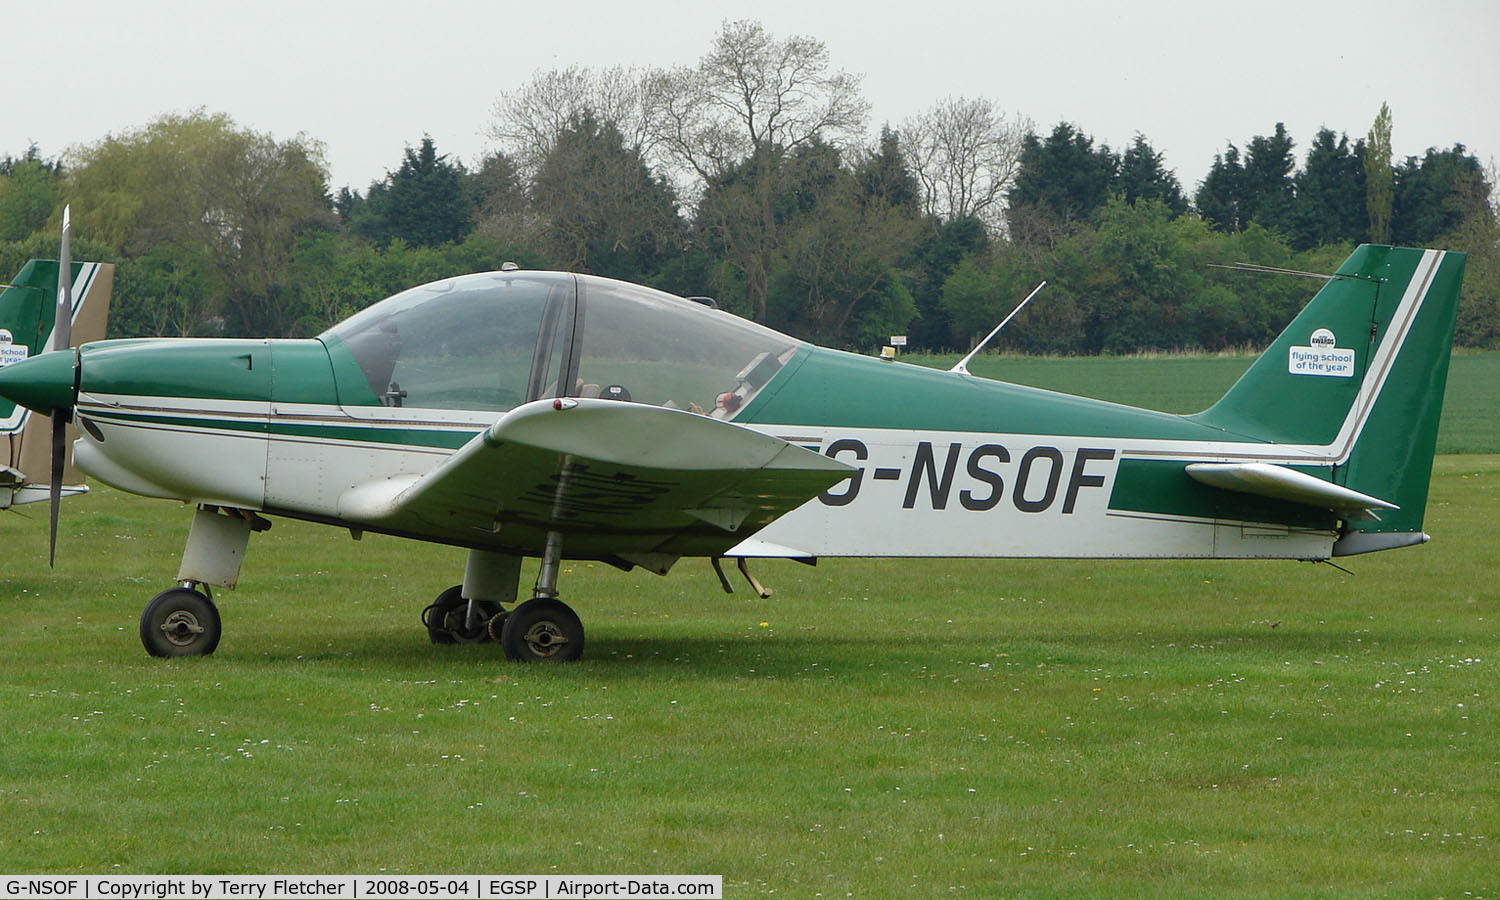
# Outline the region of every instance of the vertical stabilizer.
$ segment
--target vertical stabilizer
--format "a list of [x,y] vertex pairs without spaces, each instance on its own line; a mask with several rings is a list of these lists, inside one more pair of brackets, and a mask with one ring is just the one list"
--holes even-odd
[[1193,418],[1243,435],[1307,449],[1311,463],[1333,466],[1333,482],[1400,507],[1381,512],[1378,520],[1347,522],[1346,534],[1393,534],[1420,536],[1445,386],[1465,258],[1462,253],[1365,245],[1358,248],[1269,348],[1217,404]]

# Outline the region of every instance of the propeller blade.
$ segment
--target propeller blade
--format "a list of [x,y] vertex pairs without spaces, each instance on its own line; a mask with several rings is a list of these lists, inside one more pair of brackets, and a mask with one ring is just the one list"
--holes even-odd
[[71,344],[72,301],[71,292],[71,252],[70,241],[71,235],[70,206],[64,206],[58,281],[57,309],[54,324],[53,349],[67,349]]
[[67,415],[63,410],[54,410],[51,415],[52,428],[51,433],[51,471],[49,499],[50,503],[49,566],[55,567],[55,560],[63,474],[66,451],[66,437]]
[[[54,323],[53,350],[67,349],[71,344],[72,299],[71,270],[71,236],[70,205],[64,208],[59,264],[57,308]],[[55,566],[55,560],[62,485],[66,455],[66,428],[70,412],[55,408],[51,415],[51,441],[49,561],[49,566]]]

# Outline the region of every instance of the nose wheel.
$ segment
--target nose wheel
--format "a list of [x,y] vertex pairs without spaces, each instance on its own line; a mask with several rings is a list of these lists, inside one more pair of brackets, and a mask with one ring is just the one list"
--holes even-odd
[[147,604],[140,620],[140,638],[149,655],[162,658],[213,654],[221,638],[222,626],[219,612],[208,595],[190,587],[178,587],[160,593]]

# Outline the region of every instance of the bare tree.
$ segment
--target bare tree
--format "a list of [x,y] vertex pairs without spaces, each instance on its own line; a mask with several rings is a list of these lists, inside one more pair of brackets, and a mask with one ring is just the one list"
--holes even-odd
[[1485,168],[1485,179],[1492,189],[1489,194],[1489,204],[1492,216],[1495,220],[1500,221],[1500,164],[1495,156],[1491,156]]
[[973,216],[985,222],[993,231],[1002,229],[1003,198],[1016,177],[1024,138],[1034,127],[1026,118],[1011,119],[986,98],[948,98],[902,124],[900,131],[905,149],[922,187],[923,213],[950,221]]
[[785,152],[817,138],[835,146],[860,137],[869,108],[860,91],[860,77],[831,69],[825,44],[806,35],[777,40],[758,21],[725,22],[709,51],[697,65],[659,73],[650,92],[652,132],[663,148],[701,179],[708,180],[761,147],[773,147]]
[[648,95],[660,82],[661,74],[655,70],[616,66],[600,70],[576,65],[560,70],[539,71],[518,90],[503,92],[492,107],[493,121],[486,134],[500,144],[524,172],[534,173],[556,144],[558,136],[574,124],[585,119],[616,128],[623,135],[627,149],[648,157],[652,148],[651,130],[647,126],[647,109],[654,105]]

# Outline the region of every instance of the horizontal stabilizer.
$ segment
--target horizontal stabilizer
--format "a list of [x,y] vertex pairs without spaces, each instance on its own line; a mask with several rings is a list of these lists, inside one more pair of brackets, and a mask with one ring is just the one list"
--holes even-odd
[[1363,532],[1353,531],[1346,533],[1335,542],[1332,549],[1332,556],[1340,557],[1407,547],[1425,544],[1430,540],[1430,536],[1424,532]]
[[1399,509],[1396,505],[1293,469],[1267,463],[1194,463],[1186,466],[1186,473],[1195,480],[1222,489],[1332,510],[1348,518],[1378,518],[1373,511]]
[[[38,484],[28,482],[21,472],[9,466],[0,465],[0,510],[19,505],[50,500],[50,488],[46,483]],[[88,487],[82,484],[70,485],[61,485],[60,493],[63,498],[88,493]]]

